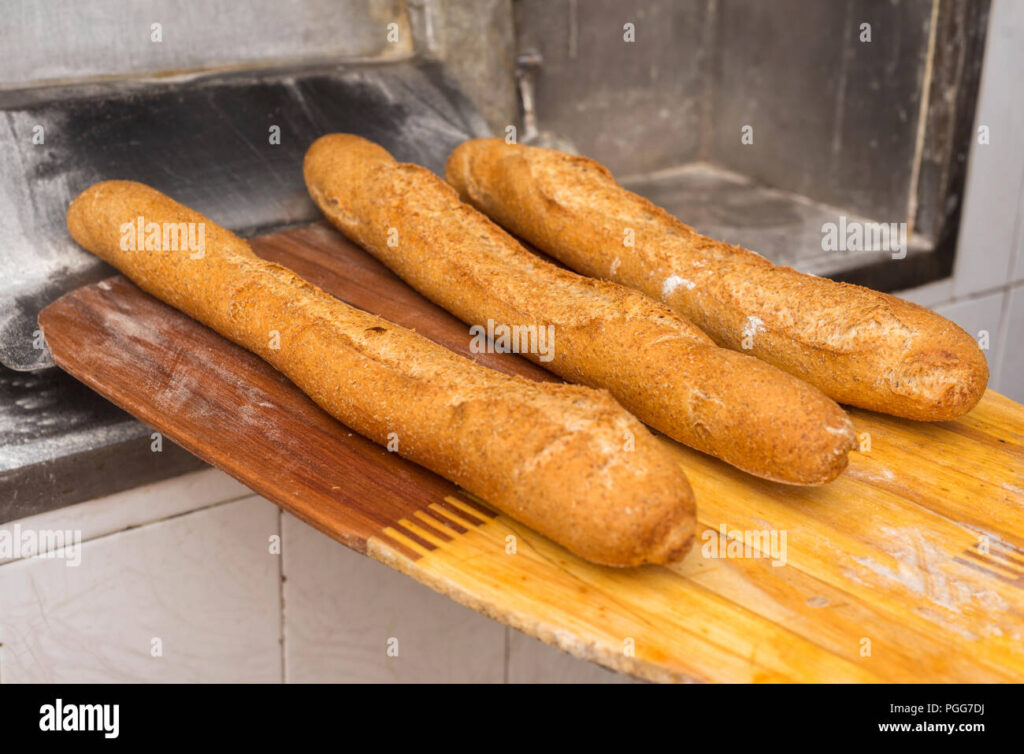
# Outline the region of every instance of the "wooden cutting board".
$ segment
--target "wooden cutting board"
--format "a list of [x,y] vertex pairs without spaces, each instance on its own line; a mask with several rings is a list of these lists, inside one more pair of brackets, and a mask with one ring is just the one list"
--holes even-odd
[[[990,391],[976,409],[960,421],[924,425],[860,411],[851,412],[863,445],[840,480],[818,489],[794,488],[755,479],[707,456],[664,439],[687,471],[698,500],[698,544],[680,565],[619,570],[588,564],[431,473],[367,441],[332,419],[268,364],[137,289],[120,276],[70,292],[41,313],[40,323],[57,364],[155,429],[334,538],[417,579],[463,604],[585,659],[647,679],[670,681],[1024,681],[1024,407]],[[467,327],[424,300],[371,258],[328,227],[313,225],[253,240],[257,254],[285,265],[347,302],[388,318],[492,367],[538,379],[554,379],[548,372],[512,355],[471,355]]]

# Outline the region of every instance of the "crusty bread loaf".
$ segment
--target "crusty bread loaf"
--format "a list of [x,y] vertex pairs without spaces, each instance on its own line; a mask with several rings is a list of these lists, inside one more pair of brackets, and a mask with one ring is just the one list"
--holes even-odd
[[630,288],[578,275],[537,257],[479,212],[460,202],[450,186],[424,168],[396,162],[384,148],[355,135],[335,134],[320,138],[307,152],[304,168],[306,183],[314,200],[336,227],[373,254],[423,294],[469,324],[483,326],[488,320],[510,326],[554,330],[554,352],[525,351],[524,355],[569,380],[607,389],[628,409],[661,432],[758,476],[794,484],[819,484],[832,479],[844,469],[855,440],[852,424],[841,408],[814,387],[755,358],[717,347],[702,331],[664,305]]
[[[122,271],[142,288],[267,360],[337,419],[376,442],[386,444],[394,432],[400,454],[440,474],[587,559],[609,565],[623,566],[676,561],[690,548],[695,522],[693,494],[677,461],[644,426],[602,390],[509,377],[476,364],[408,330],[344,304],[283,267],[257,258],[245,241],[146,185],[123,181],[97,183],[74,200],[68,211],[67,224],[76,241]],[[139,219],[147,223],[198,223],[205,228],[205,253],[122,250],[122,225]]]
[[831,281],[772,264],[755,253],[702,236],[660,208],[619,186],[603,166],[588,159],[539,148],[507,144],[499,139],[479,139],[461,144],[449,158],[446,177],[464,199],[512,231],[577,271],[638,288],[684,314],[722,346],[750,353],[807,381],[839,402],[918,420],[949,420],[968,412],[982,396],[989,376],[985,358],[973,339],[950,321],[920,306],[863,287]]

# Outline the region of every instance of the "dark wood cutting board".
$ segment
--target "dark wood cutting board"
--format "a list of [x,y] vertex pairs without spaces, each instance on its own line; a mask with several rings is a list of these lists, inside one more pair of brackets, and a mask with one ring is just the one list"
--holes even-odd
[[[1024,408],[990,391],[976,409],[958,422],[923,424],[852,410],[856,431],[870,440],[870,450],[852,454],[850,468],[838,481],[820,488],[792,488],[753,478],[709,457],[664,439],[686,469],[698,499],[698,545],[676,566],[618,570],[588,564],[438,477],[360,437],[335,421],[265,362],[160,302],[119,276],[71,292],[41,312],[40,323],[57,364],[147,424],[347,546],[381,560],[460,602],[586,659],[652,680],[785,681],[1019,681],[1024,679]],[[412,291],[372,258],[321,223],[252,240],[256,254],[284,265],[350,304],[367,309],[496,369],[541,380],[556,378],[518,356],[470,353],[468,328]],[[736,533],[770,529],[787,535],[784,563],[756,550],[743,557],[722,557]]]
[[[461,497],[454,484],[358,435],[337,422],[266,362],[137,288],[121,275],[67,294],[40,315],[40,324],[58,365],[136,417],[212,465],[221,468],[257,492],[360,552],[366,552],[368,538],[415,511],[452,507],[445,499]],[[252,241],[256,254],[284,265],[352,305],[370,310],[493,368],[541,380],[557,379],[552,374],[513,354],[471,354],[467,327],[417,294],[381,264],[323,224],[317,224]],[[461,495],[462,502],[489,519],[495,513]],[[397,549],[413,554],[400,540],[391,542]],[[448,528],[463,529],[458,522],[442,520]],[[430,542],[414,538],[420,545],[431,549]]]

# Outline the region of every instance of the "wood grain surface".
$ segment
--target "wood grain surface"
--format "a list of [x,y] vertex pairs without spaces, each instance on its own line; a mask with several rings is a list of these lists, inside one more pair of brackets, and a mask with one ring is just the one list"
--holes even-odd
[[[588,564],[431,473],[363,439],[332,419],[266,363],[116,277],[72,292],[43,311],[40,323],[57,364],[158,431],[343,543],[390,565],[466,605],[581,657],[653,681],[1024,681],[1024,407],[990,391],[975,410],[956,422],[923,424],[860,411],[850,412],[863,445],[840,480],[820,488],[795,488],[756,479],[708,456],[663,439],[680,458],[698,497],[698,542],[687,558],[676,566],[615,569]],[[252,240],[256,254],[285,265],[342,299],[383,316],[496,369],[537,379],[556,379],[526,360],[504,354],[470,354],[468,328],[420,297],[369,256],[320,223]]]

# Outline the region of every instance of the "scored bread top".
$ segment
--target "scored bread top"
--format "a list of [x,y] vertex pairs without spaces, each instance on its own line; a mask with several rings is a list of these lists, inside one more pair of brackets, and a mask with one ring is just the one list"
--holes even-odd
[[[510,235],[462,201],[451,187],[425,168],[397,161],[379,145],[352,134],[331,134],[318,139],[307,153],[304,164],[307,186],[316,201],[346,234],[408,280],[414,280],[436,289],[431,297],[443,297],[445,307],[471,322],[479,310],[477,303],[481,291],[501,295],[503,304],[513,310],[519,322],[583,326],[622,319],[650,327],[652,338],[680,338],[697,345],[713,346],[712,340],[701,330],[656,301],[629,288],[606,281],[583,277],[526,251]],[[425,251],[412,256],[404,250],[415,243]],[[397,231],[397,237],[387,238],[390,231]],[[447,286],[429,285],[444,280]]]
[[[206,218],[145,185],[124,181],[107,181],[85,191],[69,206],[67,222],[74,239],[125,273],[140,287],[264,358],[290,378],[325,410],[358,432],[383,445],[394,432],[399,442],[399,454],[430,468],[586,558],[612,566],[677,560],[688,550],[694,529],[693,496],[684,474],[673,456],[606,392],[575,386],[533,382],[487,369],[403,328],[343,303],[284,268],[256,257],[246,242]],[[126,250],[121,247],[121,227],[141,217],[148,222],[203,223],[206,249],[201,258],[191,258],[187,252]],[[628,437],[634,450],[623,450]]]
[[303,168],[310,194],[336,227],[377,257],[427,297],[472,325],[491,319],[502,324],[551,326],[558,344],[550,362],[529,351],[525,355],[567,379],[609,389],[622,404],[652,426],[685,444],[713,454],[757,476],[794,484],[820,484],[839,475],[855,442],[852,424],[841,408],[812,386],[764,362],[717,347],[707,335],[669,307],[633,289],[573,273],[536,256],[482,214],[460,201],[453,189],[423,167],[398,162],[382,147],[355,135],[333,134],[319,138],[307,152]]
[[[964,414],[979,401],[988,379],[987,364],[975,341],[950,321],[918,305],[853,284],[840,283],[775,265],[754,252],[703,236],[656,205],[618,185],[606,168],[589,159],[540,148],[507,144],[499,139],[478,139],[459,145],[448,162],[447,178],[465,199],[572,268],[592,276],[619,281],[656,297],[683,313],[721,345],[749,352],[810,382],[840,402],[921,420],[944,420]],[[621,243],[626,228],[634,239],[631,248]]]

